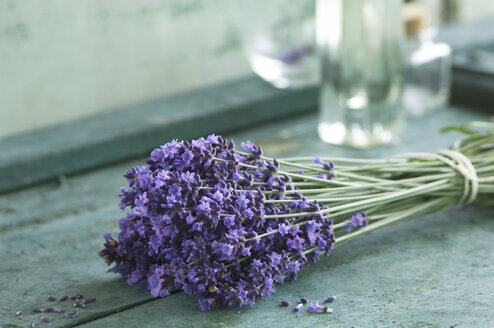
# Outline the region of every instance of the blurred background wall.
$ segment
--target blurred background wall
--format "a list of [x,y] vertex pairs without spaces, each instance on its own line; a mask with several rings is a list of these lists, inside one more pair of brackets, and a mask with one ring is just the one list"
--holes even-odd
[[[250,70],[242,50],[242,41],[258,21],[273,22],[313,4],[314,0],[143,0],[138,1],[126,0],[0,0],[0,137],[11,135],[86,116],[94,113],[163,97],[170,94],[201,87],[248,74]],[[458,1],[460,20],[471,20],[494,14],[494,1],[478,0]]]

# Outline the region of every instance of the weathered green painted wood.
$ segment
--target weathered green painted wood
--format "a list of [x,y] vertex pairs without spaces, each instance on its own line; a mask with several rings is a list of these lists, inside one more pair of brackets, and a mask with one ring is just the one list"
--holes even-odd
[[255,76],[244,79],[171,97],[163,100],[111,112],[102,113],[89,118],[5,139],[0,141],[0,193],[66,174],[72,173],[106,164],[114,163],[144,154],[160,144],[173,138],[187,138],[196,137],[214,132],[221,133],[232,131],[252,125],[263,123],[281,115],[285,116],[306,111],[315,110],[317,102],[317,92],[315,88],[311,88],[293,91],[275,89]]
[[[78,292],[96,296],[98,301],[82,311],[78,319],[65,319],[59,316],[48,315],[57,320],[43,327],[67,327],[86,322],[88,326],[133,326],[208,327],[212,326],[243,327],[248,325],[269,326],[274,323],[281,327],[329,324],[340,327],[377,325],[382,327],[394,320],[398,326],[424,326],[428,323],[444,326],[450,323],[439,318],[446,316],[456,323],[477,320],[480,326],[489,322],[487,315],[494,316],[486,306],[494,306],[492,283],[492,251],[485,247],[492,241],[492,211],[488,209],[453,212],[420,219],[370,235],[337,249],[330,258],[303,271],[298,282],[281,286],[277,293],[249,310],[222,310],[202,314],[195,309],[195,300],[180,293],[145,305],[140,304],[151,300],[147,293],[128,286],[116,276],[105,273],[107,267],[96,254],[102,243],[101,233],[115,229],[120,212],[116,205],[118,188],[124,181],[121,176],[127,168],[136,165],[134,161],[68,178],[64,183],[43,185],[5,195],[0,198],[0,208],[10,208],[0,215],[0,324],[24,326],[41,316],[28,313],[31,308],[51,304],[44,301],[48,295]],[[277,156],[291,154],[347,155],[372,157],[389,155],[398,151],[433,150],[446,147],[459,136],[454,134],[438,135],[436,131],[441,124],[456,124],[471,120],[487,118],[484,114],[451,108],[426,117],[411,120],[402,144],[361,152],[326,145],[318,141],[315,131],[316,115],[299,117],[235,134],[235,140],[251,139],[262,144],[266,153]],[[277,304],[281,298],[295,299],[299,297],[322,298],[331,294],[339,295],[334,314],[310,316],[304,312],[295,317],[286,309],[278,309]],[[22,317],[16,318],[14,312],[19,309],[27,310]],[[457,288],[461,283],[465,289]]]
[[[49,295],[61,296],[65,294],[70,295],[77,292],[97,297],[97,303],[88,306],[78,318],[69,319],[60,314],[45,314],[54,321],[50,324],[57,327],[89,320],[149,300],[151,296],[136,288],[130,288],[118,277],[105,273],[107,267],[98,257],[96,253],[101,246],[101,233],[107,230],[115,230],[119,210],[114,203],[96,209],[68,215],[58,219],[11,230],[0,235],[0,288],[1,292],[0,309],[0,322],[5,325],[9,324],[25,327],[32,321],[40,322],[41,314],[32,313],[31,308],[60,305],[46,300]],[[72,302],[66,301],[59,306],[70,310]],[[18,318],[14,315],[17,310],[21,310],[25,313]]]
[[[178,294],[85,324],[82,328],[98,328],[117,327],[123,323],[128,327],[172,327],[176,328],[263,327],[297,328],[304,327],[401,327],[405,328],[462,327],[492,327],[494,323],[494,255],[489,245],[494,233],[494,209],[450,211],[440,215],[423,217],[376,232],[336,248],[331,255],[301,272],[296,282],[290,282],[278,287],[275,294],[259,302],[252,308],[232,309],[225,309],[204,313],[195,310],[195,298],[182,294]],[[338,298],[330,305],[334,312],[330,314],[308,313],[304,307],[298,315],[289,308],[279,307],[280,300],[288,300],[294,303],[301,297],[321,300],[333,294]]]
[[136,165],[140,165],[146,160],[142,158],[130,162],[100,169],[89,174],[78,175],[48,183],[33,188],[7,194],[0,196],[0,233],[9,230],[20,227],[39,224],[63,218],[70,215],[92,211],[118,202],[118,194],[120,187],[126,183],[122,175],[127,169]]

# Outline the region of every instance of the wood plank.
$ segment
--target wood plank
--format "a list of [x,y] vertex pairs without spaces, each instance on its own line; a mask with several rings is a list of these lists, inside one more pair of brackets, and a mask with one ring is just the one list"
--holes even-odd
[[60,219],[70,215],[96,210],[110,204],[117,204],[120,187],[125,184],[125,180],[122,176],[124,172],[131,167],[144,164],[145,158],[101,169],[90,173],[68,177],[32,188],[3,195],[0,199],[0,233],[20,227],[39,224]]
[[[238,309],[226,309],[204,313],[197,311],[194,298],[180,294],[135,307],[150,300],[148,294],[129,286],[113,275],[104,273],[105,266],[94,253],[100,244],[99,232],[109,228],[109,217],[115,214],[112,208],[69,217],[59,222],[51,222],[35,227],[26,227],[2,237],[0,248],[0,261],[8,264],[8,270],[1,270],[0,287],[3,291],[0,303],[0,316],[2,323],[24,327],[33,320],[39,321],[40,315],[28,313],[32,307],[52,305],[44,300],[50,294],[60,295],[78,292],[98,297],[96,303],[81,311],[81,316],[75,319],[66,319],[59,315],[48,315],[54,321],[48,327],[69,327],[88,322],[84,327],[119,327],[124,321],[127,326],[140,327],[145,322],[146,327],[247,327],[253,325],[275,327],[290,327],[331,325],[335,327],[387,325],[394,321],[405,327],[422,324],[437,327],[468,323],[484,327],[494,315],[492,296],[494,289],[491,283],[493,265],[491,249],[485,247],[485,243],[490,241],[494,225],[492,209],[460,211],[451,211],[442,215],[425,217],[368,235],[337,249],[332,256],[302,272],[298,281],[281,286],[274,295],[260,302],[252,309],[241,309],[241,314],[237,314]],[[336,313],[313,315],[303,312],[298,315],[276,305],[283,299],[296,300],[301,297],[322,299],[335,294],[339,299],[332,305]],[[23,309],[26,314],[18,318],[14,314],[17,309]]]
[[0,192],[4,192],[56,177],[103,165],[114,163],[145,154],[163,142],[176,138],[192,138],[213,133],[225,133],[256,124],[261,124],[280,116],[286,116],[316,109],[317,101],[317,92],[315,88],[288,91],[276,89],[256,77],[251,77],[229,83],[174,96],[162,100],[115,111],[107,112],[73,122],[5,139],[0,141]]
[[[138,289],[126,286],[124,281],[115,275],[106,273],[106,264],[98,258],[97,251],[101,246],[102,232],[116,229],[116,220],[120,211],[113,202],[98,209],[67,215],[60,219],[18,228],[1,234],[0,243],[0,288],[2,295],[0,302],[0,321],[4,326],[8,324],[26,327],[31,321],[40,322],[41,314],[32,313],[31,309],[38,307],[59,306],[70,311],[72,302],[68,301],[59,304],[46,301],[49,295],[59,296],[79,293],[97,298],[97,302],[82,310],[80,317],[73,319],[64,318],[63,314],[44,314],[52,320],[51,326],[57,327],[88,320],[151,300],[150,295]],[[25,313],[17,318],[15,314],[18,309]]]
[[[483,308],[492,292],[489,288],[479,291],[480,286],[486,283],[492,267],[482,267],[486,263],[493,263],[490,249],[479,247],[489,242],[492,220],[485,219],[492,214],[489,210],[480,211],[448,212],[442,216],[425,218],[395,227],[385,232],[370,235],[344,246],[331,257],[303,272],[298,282],[282,286],[274,296],[237,315],[235,310],[223,310],[206,313],[196,311],[194,299],[180,293],[145,305],[141,304],[151,301],[149,294],[128,286],[117,276],[106,273],[106,266],[96,254],[102,243],[101,233],[111,230],[115,231],[117,218],[121,216],[116,197],[125,170],[137,163],[133,161],[71,177],[61,184],[48,184],[7,194],[0,198],[0,208],[9,208],[9,213],[1,213],[0,250],[0,322],[6,327],[10,325],[25,326],[33,320],[39,320],[40,315],[29,313],[30,308],[51,305],[44,300],[51,294],[60,295],[78,292],[97,297],[97,303],[83,310],[77,319],[68,319],[49,314],[55,321],[45,327],[69,327],[77,324],[100,325],[99,320],[110,328],[125,322],[132,326],[133,321],[145,317],[149,326],[163,326],[163,315],[172,324],[200,327],[219,326],[243,327],[253,324],[263,325],[258,318],[265,318],[267,324],[276,321],[282,326],[307,322],[319,325],[324,322],[348,326],[352,317],[377,312],[386,320],[398,318],[412,300],[415,309],[422,313],[418,318],[439,313],[450,315],[449,310],[439,306],[444,300],[449,307],[456,302],[451,311],[457,311],[475,296],[476,308]],[[344,148],[329,146],[318,141],[315,131],[317,115],[311,115],[287,120],[234,134],[236,140],[251,139],[262,144],[266,152],[276,156],[289,154],[356,155],[357,151],[350,151]],[[444,121],[451,124],[486,118],[484,114],[451,108],[422,118],[411,120],[408,131],[400,144],[357,153],[368,157],[385,156],[398,151],[430,150],[445,147],[458,137],[454,134],[438,135],[436,130]],[[295,299],[303,296],[321,298],[330,293],[339,296],[337,317],[320,316],[295,318],[277,308],[277,304],[281,298]],[[452,280],[470,289],[465,299],[457,301],[466,294],[449,290],[444,297],[440,295]],[[407,277],[404,287],[397,286],[403,274]],[[24,310],[25,314],[17,319],[14,311]],[[410,318],[410,313],[404,316],[404,327]],[[458,268],[457,261],[470,264]],[[469,236],[476,240],[466,246]],[[366,280],[371,274],[380,277]],[[435,265],[436,261],[442,265],[438,269]],[[427,264],[420,268],[421,260]],[[456,225],[448,225],[453,219]],[[371,293],[371,288],[379,292]]]
[[[150,303],[82,325],[83,328],[99,328],[118,327],[124,322],[127,327],[172,327],[176,328],[265,327],[295,328],[304,327],[459,327],[491,327],[494,323],[494,286],[493,282],[494,256],[488,245],[494,231],[493,208],[478,210],[474,209],[451,211],[438,215],[422,217],[374,232],[335,249],[329,257],[310,267],[302,270],[297,281],[278,286],[276,294],[261,301],[252,308],[224,309],[202,313],[195,308],[195,299],[182,293],[154,301]],[[335,311],[330,314],[306,312],[305,307],[299,314],[291,312],[292,308],[279,307],[281,300],[288,300],[294,303],[303,296],[313,300],[322,300],[334,294],[337,298],[330,306]]]

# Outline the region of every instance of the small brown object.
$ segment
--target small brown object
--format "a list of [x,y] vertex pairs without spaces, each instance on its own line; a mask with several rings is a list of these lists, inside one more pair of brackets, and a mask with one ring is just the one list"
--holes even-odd
[[413,37],[419,34],[426,26],[427,20],[429,15],[427,6],[423,4],[417,3],[404,3],[402,9],[402,16],[404,20],[405,24],[405,31],[407,37]]

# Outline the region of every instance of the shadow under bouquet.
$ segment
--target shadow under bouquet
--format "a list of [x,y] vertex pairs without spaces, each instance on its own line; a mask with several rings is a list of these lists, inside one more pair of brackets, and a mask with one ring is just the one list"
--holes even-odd
[[460,204],[494,205],[494,122],[471,122],[462,126],[445,128],[468,134],[449,149],[434,153],[415,153],[403,154],[384,159],[362,159],[319,157],[298,157],[275,159],[264,156],[260,147],[249,141],[240,144],[243,150],[237,150],[232,140],[213,135],[189,142],[174,140],[154,150],[144,166],[132,168],[124,175],[130,187],[121,189],[121,210],[130,209],[119,222],[120,231],[116,239],[109,233],[104,235],[105,243],[99,254],[112,267],[109,271],[126,276],[128,285],[138,285],[150,291],[153,297],[163,297],[179,291],[198,297],[198,308],[203,311],[224,306],[232,307],[251,306],[259,299],[273,293],[277,284],[297,278],[297,273],[302,267],[318,261],[321,255],[329,255],[334,247],[360,235],[396,222],[423,214],[439,212]]

